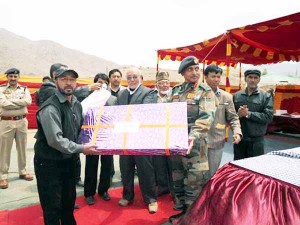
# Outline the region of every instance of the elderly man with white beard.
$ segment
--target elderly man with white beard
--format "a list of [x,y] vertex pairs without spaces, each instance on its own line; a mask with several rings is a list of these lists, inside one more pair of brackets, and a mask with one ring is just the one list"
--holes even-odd
[[[170,191],[173,195],[173,184],[172,173],[171,160],[171,156],[154,156],[153,158],[153,162],[155,170],[156,183],[157,187],[157,192],[158,196],[169,193]],[[143,102],[144,104],[155,103],[165,103],[167,102],[168,94],[169,94],[171,89],[170,88],[169,73],[167,72],[157,72],[156,77],[156,85],[155,89],[152,90],[149,95],[146,96]]]

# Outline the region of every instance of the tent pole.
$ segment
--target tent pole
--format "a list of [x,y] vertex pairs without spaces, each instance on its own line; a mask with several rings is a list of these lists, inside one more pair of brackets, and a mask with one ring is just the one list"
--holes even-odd
[[204,84],[204,78],[205,64],[205,60],[203,63],[202,76],[202,81]]
[[238,64],[240,64],[239,73],[239,90],[241,90],[242,81],[241,74],[242,74],[241,69],[241,62]]
[[159,63],[160,59],[158,58],[160,58],[158,52],[157,54],[157,59],[156,72],[158,72],[159,67]]
[[230,34],[231,33],[227,32],[227,37],[226,54],[226,82],[225,91],[230,93],[231,89],[229,77],[230,67],[230,59],[232,51],[231,46],[232,48],[231,43]]

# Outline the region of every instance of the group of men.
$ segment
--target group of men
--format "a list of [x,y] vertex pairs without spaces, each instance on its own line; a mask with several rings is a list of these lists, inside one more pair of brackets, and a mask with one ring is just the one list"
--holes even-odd
[[[179,214],[172,216],[170,220],[182,215],[195,200],[210,177],[212,177],[220,165],[225,141],[226,127],[228,123],[233,131],[234,159],[240,159],[264,154],[263,139],[268,123],[272,121],[273,109],[273,101],[271,95],[258,88],[261,72],[255,69],[245,71],[246,89],[237,92],[233,96],[219,88],[222,73],[222,69],[215,65],[210,65],[205,68],[204,75],[207,85],[199,81],[200,77],[199,63],[196,57],[189,56],[182,60],[178,72],[184,77],[184,82],[170,89],[169,73],[165,72],[158,72],[156,76],[156,88],[152,90],[142,85],[142,73],[138,68],[132,67],[126,71],[127,88],[119,86],[123,75],[118,69],[111,70],[108,76],[102,73],[95,75],[94,84],[76,89],[77,72],[61,64],[53,64],[50,70],[51,84],[47,81],[43,85],[52,87],[53,92],[39,90],[39,98],[43,100],[37,113],[38,130],[36,136],[34,164],[40,200],[43,210],[45,224],[76,224],[73,213],[76,195],[76,172],[78,168],[79,153],[87,154],[84,185],[87,204],[95,204],[94,194],[96,193],[99,152],[95,150],[95,146],[77,144],[76,141],[83,121],[80,101],[89,96],[91,92],[100,88],[104,88],[111,92],[113,98],[107,101],[107,105],[121,105],[174,102],[187,102],[189,145],[186,156],[120,156],[120,167],[123,189],[123,194],[118,205],[125,207],[134,202],[134,177],[136,169],[143,198],[148,205],[149,212],[154,213],[158,210],[157,195],[171,192],[174,200],[174,209],[183,210]],[[25,150],[26,144],[21,148],[18,127],[12,127],[14,135],[8,135],[6,122],[11,128],[15,122],[23,119],[26,128],[22,134],[26,136],[27,126],[26,122],[27,106],[32,102],[27,88],[16,84],[19,77],[19,71],[15,69],[6,71],[8,83],[0,87],[0,144],[1,148],[0,181],[0,188],[8,188],[7,178],[11,145],[12,141],[16,138],[19,161],[19,171],[21,179],[32,180],[32,176],[28,174],[25,168],[26,162]],[[101,170],[97,193],[105,200],[110,200],[108,189],[110,185],[109,180],[114,173],[112,156],[101,156]],[[15,113],[7,115],[8,111]]]

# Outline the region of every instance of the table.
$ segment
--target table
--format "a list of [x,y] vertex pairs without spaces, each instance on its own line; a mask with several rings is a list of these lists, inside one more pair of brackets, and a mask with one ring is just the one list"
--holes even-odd
[[181,225],[185,224],[192,225],[257,225],[296,225],[300,224],[300,148],[295,148],[287,150],[274,152],[260,156],[231,162],[220,168],[207,184],[197,199],[184,216],[173,222],[173,224]]
[[267,132],[268,133],[277,132],[281,131],[284,133],[300,134],[300,118],[294,118],[289,115],[274,115],[273,118],[272,122],[268,125]]

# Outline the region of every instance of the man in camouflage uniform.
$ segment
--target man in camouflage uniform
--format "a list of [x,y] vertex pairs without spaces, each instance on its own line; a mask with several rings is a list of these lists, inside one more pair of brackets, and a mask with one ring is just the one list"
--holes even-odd
[[11,68],[5,72],[7,79],[7,84],[0,85],[0,188],[4,189],[8,188],[8,174],[10,162],[11,151],[14,139],[15,139],[18,158],[19,178],[25,180],[29,181],[33,180],[33,176],[29,175],[26,169],[26,151],[27,139],[28,121],[26,118],[27,112],[28,114],[27,108],[32,102],[30,94],[27,87],[19,85],[18,81],[20,77],[20,71],[15,68]]
[[200,76],[199,61],[193,56],[188,56],[180,64],[178,72],[184,76],[185,82],[173,88],[169,101],[172,102],[187,102],[187,108],[189,136],[190,147],[186,156],[178,156],[177,159],[173,163],[173,177],[176,196],[180,201],[182,205],[183,212],[179,214],[170,217],[171,220],[184,214],[186,209],[193,203],[201,191],[207,180],[205,175],[209,169],[208,165],[207,148],[207,135],[214,118],[214,114],[216,109],[217,103],[216,97],[210,87],[202,83],[198,83]]

